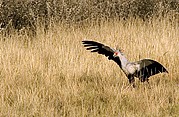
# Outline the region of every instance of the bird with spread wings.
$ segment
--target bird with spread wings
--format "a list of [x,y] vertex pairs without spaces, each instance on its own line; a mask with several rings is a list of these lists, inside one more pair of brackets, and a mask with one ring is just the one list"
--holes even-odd
[[105,45],[98,42],[93,41],[89,41],[85,40],[87,41],[82,41],[82,42],[84,46],[85,47],[92,52],[98,52],[96,53],[104,55],[110,60],[112,60],[117,63],[119,67],[120,67],[127,77],[129,81],[130,84],[134,87],[135,87],[135,83],[134,85],[135,80],[134,77],[140,78],[138,79],[142,82],[143,82],[147,81],[149,84],[149,80],[148,78],[153,75],[164,72],[168,73],[168,72],[165,67],[158,62],[150,59],[144,59],[134,62],[130,62],[125,56],[121,50],[116,50],[110,47]]

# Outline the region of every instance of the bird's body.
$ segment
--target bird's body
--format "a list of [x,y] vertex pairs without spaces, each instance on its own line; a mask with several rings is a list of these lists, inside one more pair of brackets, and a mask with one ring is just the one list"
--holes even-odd
[[128,61],[124,54],[119,50],[115,50],[115,49],[108,47],[110,46],[104,46],[106,45],[93,41],[82,41],[84,45],[84,47],[87,47],[87,50],[91,50],[91,52],[98,52],[98,53],[106,56],[110,60],[112,60],[116,62],[125,74],[127,77],[130,83],[134,86],[134,81],[135,81],[134,77],[140,78],[138,79],[142,82],[143,82],[147,81],[148,83],[148,78],[153,75],[164,72],[168,72],[159,62],[149,59],[144,59],[134,62],[132,62]]

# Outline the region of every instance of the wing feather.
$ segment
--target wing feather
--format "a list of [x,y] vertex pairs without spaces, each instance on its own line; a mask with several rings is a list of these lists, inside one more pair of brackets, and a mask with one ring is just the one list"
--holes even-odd
[[113,57],[113,55],[115,51],[114,49],[109,47],[110,46],[105,46],[105,45],[98,42],[93,41],[89,41],[85,40],[87,41],[82,41],[82,42],[84,46],[85,48],[86,46],[86,49],[91,51],[92,52],[97,52],[99,54],[106,55],[104,56],[108,57],[109,60],[113,60],[114,61],[121,67],[121,62],[119,58],[115,57]]
[[140,78],[144,81],[151,76],[159,73],[165,72],[169,73],[168,72],[165,67],[158,62],[150,59],[144,59],[136,62],[136,63],[140,64],[140,69],[136,72],[135,76]]
[[88,50],[97,49],[99,47],[95,46],[97,47],[90,47],[86,49]]

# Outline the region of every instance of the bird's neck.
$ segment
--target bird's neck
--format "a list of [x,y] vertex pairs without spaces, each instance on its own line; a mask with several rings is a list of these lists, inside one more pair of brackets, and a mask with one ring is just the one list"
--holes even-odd
[[122,55],[118,58],[120,58],[121,64],[122,67],[126,67],[126,66],[129,62],[127,58],[123,55]]

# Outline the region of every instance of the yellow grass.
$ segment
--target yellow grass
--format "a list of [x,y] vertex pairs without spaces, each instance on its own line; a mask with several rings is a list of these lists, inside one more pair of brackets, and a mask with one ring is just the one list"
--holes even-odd
[[[0,45],[0,116],[4,117],[9,116],[15,117],[20,116],[49,117],[53,116],[84,117],[88,116],[91,117],[118,117],[130,117],[134,116],[139,117],[166,117],[170,116],[175,117],[179,116],[179,31],[178,24],[173,25],[167,20],[157,21],[153,21],[147,24],[140,21],[131,19],[129,22],[117,21],[102,24],[99,26],[96,25],[85,28],[65,28],[65,26],[59,24],[54,27],[49,29],[49,32],[45,34],[41,29],[37,30],[37,36],[31,41],[27,36],[17,35],[16,34],[11,37],[5,37],[1,36]],[[168,74],[159,74],[151,77],[150,80],[151,89],[148,88],[146,84],[140,83],[137,79],[136,82],[137,88],[133,89],[129,87],[128,81],[126,77],[117,65],[112,61],[108,61],[106,57],[86,51],[81,42],[83,39],[98,41],[115,48],[116,47],[123,49],[126,56],[130,61],[134,61],[145,58],[150,58],[158,61],[164,65],[170,73]]]

